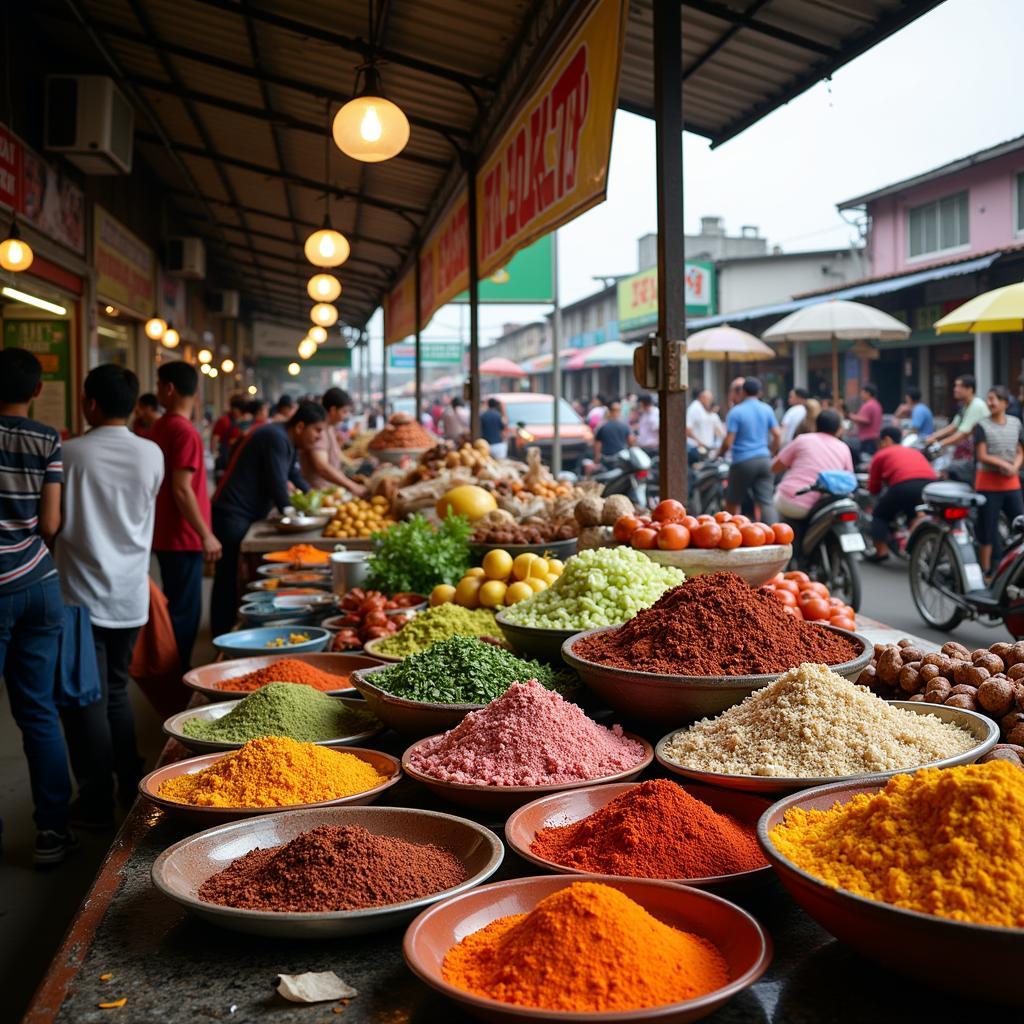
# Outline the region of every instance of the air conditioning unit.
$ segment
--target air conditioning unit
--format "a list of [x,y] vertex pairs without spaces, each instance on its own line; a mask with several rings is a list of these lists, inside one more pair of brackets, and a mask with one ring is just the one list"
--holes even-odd
[[92,175],[127,174],[131,172],[133,152],[133,109],[110,77],[90,75],[50,75],[46,80],[45,149],[62,154],[85,173]]
[[203,240],[197,237],[170,238],[166,245],[166,271],[171,276],[199,280],[205,279],[206,273],[205,248]]
[[223,290],[210,292],[207,297],[207,306],[210,314],[216,317],[231,318],[237,318],[239,314],[239,292],[235,290]]

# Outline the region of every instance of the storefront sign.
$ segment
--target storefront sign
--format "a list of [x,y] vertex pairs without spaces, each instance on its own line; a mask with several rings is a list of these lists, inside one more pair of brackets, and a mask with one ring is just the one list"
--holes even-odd
[[[550,303],[554,301],[552,251],[552,236],[548,234],[516,253],[508,264],[491,275],[480,280],[478,288],[478,298],[481,303]],[[468,291],[453,298],[454,303],[469,303]]]
[[34,399],[29,412],[30,417],[55,428],[63,434],[70,430],[72,389],[71,384],[72,374],[70,350],[70,321],[50,319],[28,320],[4,320],[4,347],[21,347],[35,354],[41,363],[43,384],[41,393]]
[[477,195],[480,274],[487,277],[501,269],[519,249],[604,200],[613,127],[617,105],[625,7],[625,0],[597,0],[575,33],[565,42],[547,75],[524,103],[521,112],[489,154],[479,171]]
[[421,327],[426,326],[436,311],[468,287],[469,252],[468,247],[468,205],[463,192],[454,202],[437,227],[427,239],[420,256],[420,295]]
[[307,360],[302,360],[294,356],[277,356],[257,355],[255,362],[257,370],[273,368],[284,369],[292,362],[298,362],[304,369],[310,367],[320,368],[343,369],[352,368],[352,350],[347,348],[339,349],[326,349],[322,347]]
[[[421,359],[424,366],[454,365],[462,366],[464,347],[460,341],[449,342],[427,341],[421,340]],[[398,344],[389,348],[389,366],[394,369],[411,369],[415,367],[415,344]]]
[[94,262],[98,277],[96,285],[98,297],[142,318],[151,316],[156,307],[154,252],[122,224],[98,205],[94,205]]
[[[658,317],[658,273],[656,267],[624,279],[618,282],[617,300],[619,326],[622,331],[628,332],[655,325]],[[685,264],[685,298],[687,315],[712,315],[715,311],[715,268],[712,262],[694,261]]]
[[415,333],[415,270],[410,269],[385,298],[383,306],[385,344],[390,345]]

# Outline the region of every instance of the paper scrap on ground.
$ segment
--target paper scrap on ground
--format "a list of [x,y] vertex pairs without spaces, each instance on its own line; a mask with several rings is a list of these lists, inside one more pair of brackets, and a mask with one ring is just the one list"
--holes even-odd
[[277,991],[283,997],[294,1002],[305,1002],[310,1003],[356,997],[357,991],[343,981],[332,971],[325,972],[311,972],[295,975],[279,975]]

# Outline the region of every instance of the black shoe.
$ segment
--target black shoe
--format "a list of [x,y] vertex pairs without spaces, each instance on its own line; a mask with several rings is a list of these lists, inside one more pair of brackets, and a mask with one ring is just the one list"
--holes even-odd
[[862,561],[873,564],[880,564],[886,562],[889,558],[889,554],[880,554],[876,552],[862,556]]
[[63,832],[51,830],[38,830],[32,859],[37,866],[44,866],[55,865],[63,862],[67,854],[78,849],[79,841],[74,832],[69,829]]
[[83,805],[81,800],[74,800],[70,806],[69,811],[69,819],[71,824],[86,831],[106,831],[112,829],[115,823],[112,808],[108,808],[104,811],[93,809]]

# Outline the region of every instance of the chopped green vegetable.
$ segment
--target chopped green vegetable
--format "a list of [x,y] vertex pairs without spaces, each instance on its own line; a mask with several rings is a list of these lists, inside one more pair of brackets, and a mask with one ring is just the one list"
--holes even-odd
[[391,594],[406,592],[428,594],[438,583],[456,584],[470,565],[469,539],[472,529],[466,517],[449,515],[436,530],[421,514],[373,535],[374,553],[369,562],[368,588]]

